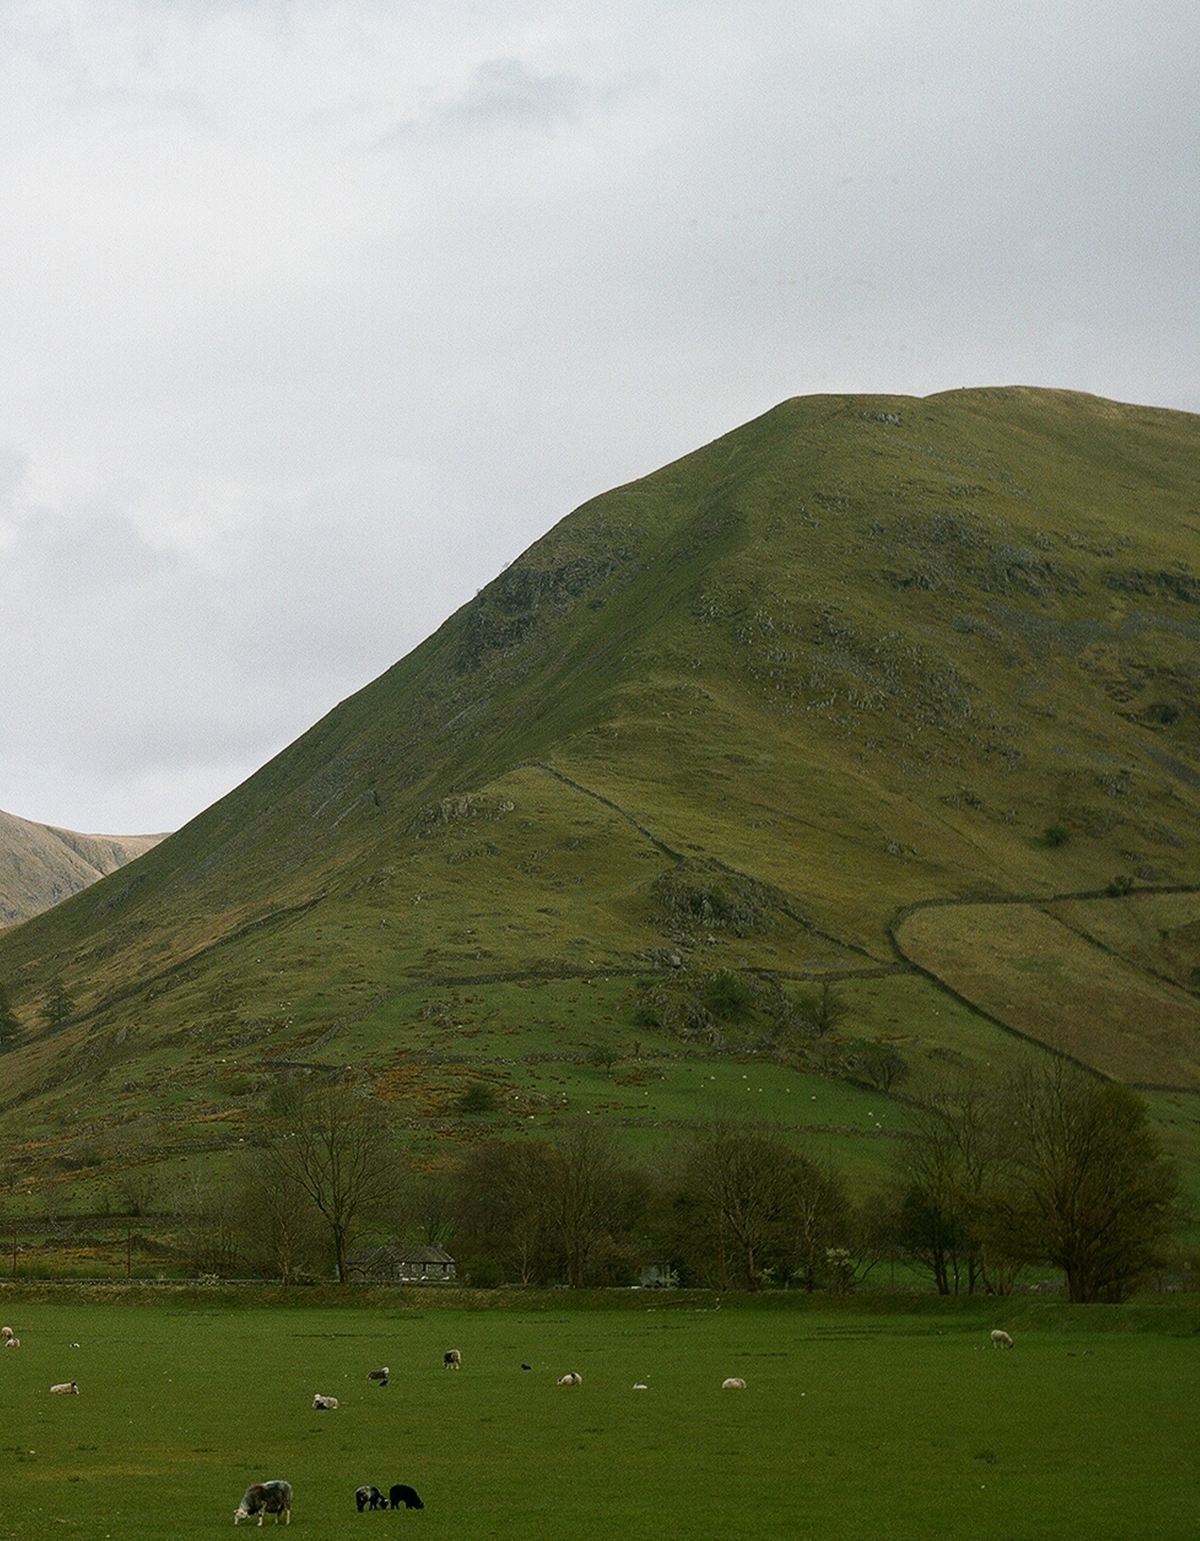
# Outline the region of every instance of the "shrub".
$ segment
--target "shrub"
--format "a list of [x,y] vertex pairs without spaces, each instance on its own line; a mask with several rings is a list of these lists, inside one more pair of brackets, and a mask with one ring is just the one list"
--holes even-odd
[[457,1108],[460,1113],[470,1115],[480,1115],[492,1112],[496,1107],[496,1096],[492,1087],[482,1082],[475,1082],[470,1085],[457,1103]]
[[741,976],[730,970],[724,970],[709,978],[704,991],[704,1003],[718,1020],[729,1021],[740,1021],[750,1014],[756,997],[753,988]]

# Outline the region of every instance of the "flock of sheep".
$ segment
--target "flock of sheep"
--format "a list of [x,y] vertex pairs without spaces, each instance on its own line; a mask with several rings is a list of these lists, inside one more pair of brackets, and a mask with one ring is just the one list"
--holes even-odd
[[[255,1517],[260,1528],[266,1515],[274,1514],[276,1523],[290,1524],[293,1489],[287,1481],[273,1479],[265,1482],[250,1484],[234,1514],[234,1525]],[[358,1511],[396,1509],[423,1509],[424,1505],[414,1489],[407,1484],[394,1484],[387,1495],[371,1484],[356,1488],[355,1499]],[[336,1410],[339,1404],[336,1397],[316,1392],[312,1405],[315,1410]],[[1014,1345],[1012,1337],[1002,1329],[993,1329],[990,1334],[992,1347],[1012,1349]],[[0,1340],[5,1348],[20,1348],[20,1342],[11,1326],[0,1326]],[[460,1370],[463,1357],[458,1349],[450,1349],[443,1354],[443,1366],[448,1369]],[[390,1372],[388,1365],[369,1371],[367,1379],[381,1386],[387,1386]],[[53,1384],[50,1388],[52,1394],[78,1395],[78,1383],[71,1381]],[[556,1385],[574,1387],[582,1386],[582,1377],[576,1372],[568,1372],[558,1378]],[[728,1377],[722,1381],[722,1390],[744,1390],[747,1384],[742,1377]],[[633,1389],[646,1391],[647,1385],[638,1381]],[[532,1366],[522,1363],[521,1370],[529,1370]]]

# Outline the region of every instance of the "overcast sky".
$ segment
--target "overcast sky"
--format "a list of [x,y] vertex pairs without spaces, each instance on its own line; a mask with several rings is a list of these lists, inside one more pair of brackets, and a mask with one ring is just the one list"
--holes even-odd
[[1056,386],[1200,413],[1200,6],[1185,0],[439,0],[0,0],[0,809],[84,832],[148,833],[180,826],[414,646],[534,540],[586,498],[653,470],[793,395],[831,391],[911,393],[1002,383]]

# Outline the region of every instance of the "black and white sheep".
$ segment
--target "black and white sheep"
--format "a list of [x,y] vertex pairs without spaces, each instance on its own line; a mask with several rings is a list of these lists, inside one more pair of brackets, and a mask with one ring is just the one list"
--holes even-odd
[[313,1409],[326,1410],[336,1410],[338,1407],[338,1400],[334,1397],[317,1393],[314,1397],[312,1405]]
[[66,1383],[58,1383],[51,1386],[49,1391],[53,1394],[63,1394],[67,1395],[78,1394],[78,1385],[73,1381]]
[[582,1382],[581,1376],[575,1372],[569,1372],[558,1379],[557,1384],[561,1386],[580,1386]]
[[356,1488],[355,1499],[359,1514],[368,1508],[371,1510],[384,1509],[388,1508],[388,1501],[376,1486],[370,1485],[364,1485]]
[[384,1366],[369,1372],[367,1378],[382,1385],[387,1385],[389,1376],[389,1367]]
[[460,1351],[456,1349],[452,1349],[444,1352],[443,1363],[445,1368],[461,1369],[462,1356]]

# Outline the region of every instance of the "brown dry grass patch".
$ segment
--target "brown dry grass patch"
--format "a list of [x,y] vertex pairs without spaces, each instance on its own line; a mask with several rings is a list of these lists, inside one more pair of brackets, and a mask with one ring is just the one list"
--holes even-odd
[[896,928],[897,941],[908,957],[968,1001],[1017,1032],[1128,1084],[1200,1090],[1200,1003],[1189,994],[1143,972],[1074,931],[1041,906],[1017,903],[933,906],[913,912]]

